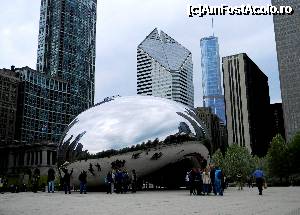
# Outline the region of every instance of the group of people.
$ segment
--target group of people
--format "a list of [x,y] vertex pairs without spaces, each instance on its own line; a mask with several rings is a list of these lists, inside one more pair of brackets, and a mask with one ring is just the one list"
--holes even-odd
[[[186,175],[185,180],[190,191],[190,195],[208,195],[211,193],[222,196],[225,188],[226,188],[226,178],[223,172],[219,166],[210,165],[206,168],[202,169],[198,168],[194,168],[187,172]],[[135,193],[137,189],[137,175],[135,170],[132,170],[130,175],[124,168],[122,169],[113,169],[106,174],[105,181],[107,189],[107,194],[112,194],[113,192],[120,193],[127,193],[130,186],[132,192]],[[61,183],[63,187],[65,194],[71,194],[71,186],[70,182],[73,171],[73,168],[69,173],[68,169],[61,169],[64,174],[61,178]],[[264,172],[258,168],[253,173],[251,176],[255,178],[256,182],[256,186],[258,187],[259,195],[262,195],[263,187],[265,182],[264,177]],[[87,171],[83,171],[79,174],[80,188],[80,194],[87,193]],[[48,181],[47,179],[48,187],[48,192],[54,193],[55,170],[51,168],[48,171]],[[40,173],[37,168],[33,173],[31,180],[32,186],[32,191],[37,192],[39,187]],[[3,193],[5,188],[7,185],[7,181],[5,177],[0,177],[0,192]],[[250,188],[252,183],[248,182]],[[242,185],[238,186],[242,188]]]
[[136,192],[137,178],[136,172],[137,171],[133,170],[132,171],[131,177],[126,170],[122,170],[120,169],[114,170],[114,169],[111,171],[109,171],[105,179],[105,182],[107,186],[107,194],[111,194],[115,191],[117,193],[127,193],[129,187],[131,184],[131,188],[133,193]]
[[209,193],[213,192],[216,196],[218,193],[221,197],[223,194],[223,192],[225,188],[225,179],[224,175],[222,171],[218,166],[214,167],[212,164],[208,167],[203,169],[199,168],[194,168],[186,173],[186,177],[185,180],[190,191],[190,195],[209,195]]

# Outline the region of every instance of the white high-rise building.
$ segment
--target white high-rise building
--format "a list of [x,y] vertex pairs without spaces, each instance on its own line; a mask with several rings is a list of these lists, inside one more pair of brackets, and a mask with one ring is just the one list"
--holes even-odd
[[171,99],[191,107],[195,107],[194,106],[193,68],[192,57],[191,52],[165,33],[162,31],[159,33],[156,27],[139,45],[137,49],[137,94],[144,95],[151,95],[153,96]]

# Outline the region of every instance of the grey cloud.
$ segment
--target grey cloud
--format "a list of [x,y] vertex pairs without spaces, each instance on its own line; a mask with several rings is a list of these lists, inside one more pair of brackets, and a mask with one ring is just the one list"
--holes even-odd
[[[193,54],[195,95],[195,105],[202,106],[201,72],[200,63],[200,38],[211,35],[211,17],[197,18],[199,17],[189,18],[186,14],[186,8],[189,3],[193,4],[208,3],[208,1],[200,0],[189,0],[185,1],[179,0],[100,0],[98,4],[97,35],[96,84],[96,92],[95,101],[97,102],[107,96],[118,94],[125,95],[136,95],[136,49],[138,44],[156,27],[164,31],[190,50]],[[280,95],[277,62],[272,17],[268,16],[214,16],[215,34],[219,38],[221,56],[242,52],[246,52],[269,77],[270,92],[272,101],[281,101]],[[1,1],[0,39],[0,67],[8,67],[12,64],[19,66],[29,65],[35,69],[37,44],[40,0],[11,0],[9,1]],[[248,3],[260,5],[270,4],[270,1],[250,0],[244,1],[236,0],[234,1],[222,1],[222,4],[238,5],[244,3]],[[220,0],[209,0],[210,5],[221,5]],[[13,32],[9,36],[7,32]]]

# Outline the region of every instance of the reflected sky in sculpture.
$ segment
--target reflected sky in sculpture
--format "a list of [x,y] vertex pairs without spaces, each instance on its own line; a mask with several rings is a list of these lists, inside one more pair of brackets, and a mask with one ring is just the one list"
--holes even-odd
[[199,120],[195,118],[196,116],[193,111],[186,106],[170,100],[156,97],[146,96],[132,96],[128,97],[119,97],[91,108],[79,115],[70,125],[63,139],[63,143],[70,141],[68,145],[72,144],[77,137],[82,134],[78,142],[83,145],[83,151],[87,150],[91,153],[96,153],[104,150],[113,149],[119,149],[127,147],[158,138],[163,141],[169,135],[179,134],[179,130],[184,131],[189,135],[200,139],[204,139],[204,128]]

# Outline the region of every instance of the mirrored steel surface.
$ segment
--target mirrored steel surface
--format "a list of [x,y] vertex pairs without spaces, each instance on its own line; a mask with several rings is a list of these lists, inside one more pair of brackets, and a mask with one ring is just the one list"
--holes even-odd
[[164,141],[176,137],[187,137],[191,140],[196,141],[200,141],[205,139],[205,128],[193,110],[188,107],[176,102],[166,99],[149,96],[132,96],[128,97],[119,97],[95,106],[78,115],[67,128],[63,136],[59,146],[59,158],[68,161],[70,157],[74,158],[79,157],[82,152],[93,154],[103,151],[113,149],[120,149],[138,144],[146,143],[148,140],[153,141],[158,138],[159,141]]

